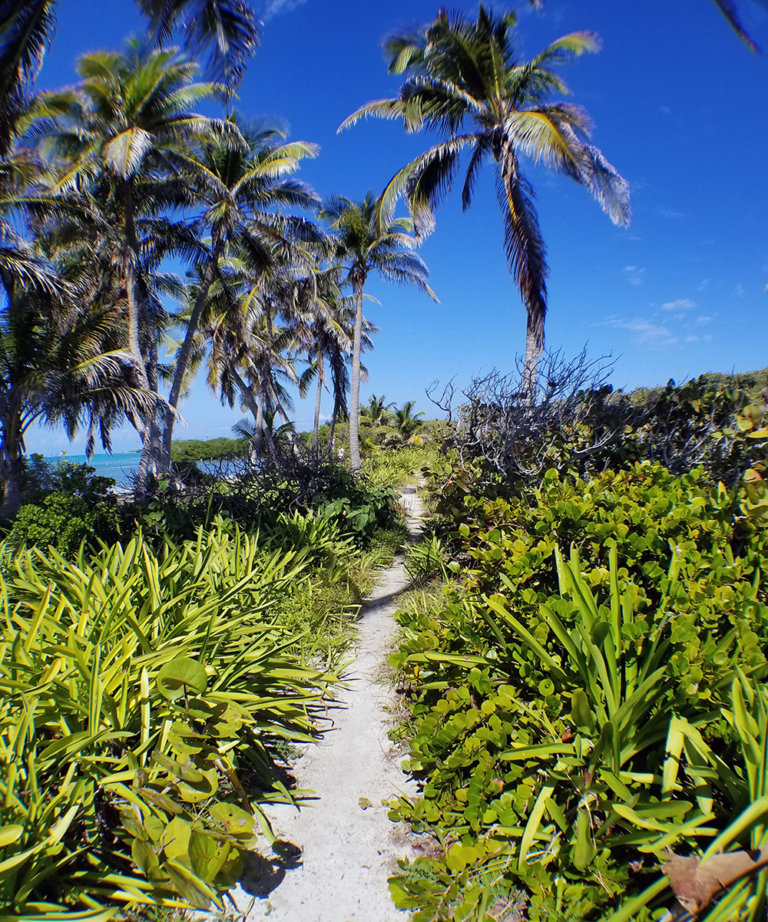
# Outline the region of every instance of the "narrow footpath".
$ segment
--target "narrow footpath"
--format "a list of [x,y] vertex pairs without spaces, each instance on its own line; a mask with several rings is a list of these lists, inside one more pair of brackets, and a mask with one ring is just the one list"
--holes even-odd
[[[386,880],[396,868],[396,859],[414,855],[398,827],[387,818],[388,808],[382,803],[399,793],[416,793],[399,767],[401,759],[387,735],[393,723],[394,693],[387,678],[386,661],[393,644],[396,627],[393,617],[409,578],[400,557],[381,576],[360,612],[356,652],[338,700],[329,711],[329,726],[318,743],[308,747],[294,768],[298,789],[310,789],[317,795],[300,809],[278,804],[268,810],[278,842],[253,868],[253,880],[244,879],[243,886],[233,896],[249,922],[266,919],[270,922],[402,922],[407,916],[393,907]],[[420,529],[424,509],[415,491],[403,494],[402,505],[406,508],[409,532],[414,536]]]

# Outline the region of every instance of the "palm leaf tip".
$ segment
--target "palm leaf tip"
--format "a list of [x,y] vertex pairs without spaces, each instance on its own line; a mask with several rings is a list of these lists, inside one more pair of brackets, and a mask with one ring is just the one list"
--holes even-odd
[[[735,4],[732,0],[714,0],[716,5],[723,15],[745,44],[754,52],[758,52],[759,48],[747,31],[742,22]],[[762,2],[762,6],[766,6],[766,2]]]

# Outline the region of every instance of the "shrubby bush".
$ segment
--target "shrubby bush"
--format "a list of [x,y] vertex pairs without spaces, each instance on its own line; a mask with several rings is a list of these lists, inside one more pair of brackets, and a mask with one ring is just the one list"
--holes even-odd
[[19,511],[9,533],[9,544],[18,548],[23,546],[38,547],[44,550],[50,546],[66,556],[72,555],[84,541],[95,547],[99,541],[113,542],[120,532],[115,495],[112,491],[115,480],[97,474],[94,468],[88,465],[64,461],[55,464],[38,455],[32,455],[25,468],[22,489],[26,501]]
[[759,430],[759,419],[766,415],[768,373],[734,376],[704,375],[678,386],[671,380],[666,387],[625,393],[613,390],[606,382],[609,363],[589,360],[584,353],[568,362],[558,354],[548,357],[539,374],[537,400],[533,402],[522,388],[519,373],[505,376],[495,372],[473,381],[467,389],[457,417],[455,443],[463,466],[473,471],[477,482],[487,494],[507,495],[537,484],[546,470],[571,471],[584,476],[646,460],[660,463],[673,473],[680,474],[701,466],[713,481],[733,485],[746,471],[768,460],[768,439],[744,437],[746,429]]
[[247,439],[214,438],[206,440],[176,440],[172,446],[172,458],[174,465],[227,458],[247,458],[249,447]]
[[67,557],[72,555],[84,541],[94,546],[99,540],[110,543],[117,539],[119,528],[115,500],[89,500],[80,495],[58,491],[47,495],[37,503],[28,503],[21,507],[9,534],[9,542],[16,547],[28,546],[44,549],[52,547]]
[[[692,867],[670,864],[670,880],[659,877],[670,848],[683,855],[768,847],[765,819],[768,814],[768,603],[761,570],[768,551],[764,413],[758,375],[750,394],[714,378],[634,396],[574,395],[578,426],[553,416],[516,445],[498,405],[489,410],[471,445],[458,430],[457,449],[464,464],[440,458],[432,465],[440,480],[431,493],[442,522],[442,537],[452,542],[454,580],[438,603],[409,605],[398,615],[404,636],[393,662],[410,697],[410,769],[423,784],[422,797],[394,801],[391,815],[436,838],[434,854],[406,864],[390,883],[395,901],[419,922],[454,919],[611,920],[656,919],[683,889]],[[713,922],[755,919],[765,910],[766,874],[761,872],[722,879],[726,894],[706,918]],[[617,421],[645,421],[618,433]]]
[[166,487],[158,491],[148,504],[127,504],[120,510],[126,532],[140,525],[148,539],[161,541],[166,534],[190,539],[199,525],[210,522],[214,516],[221,515],[247,528],[272,527],[282,517],[314,510],[339,523],[342,532],[351,534],[359,544],[368,544],[378,528],[386,527],[395,521],[394,494],[390,488],[354,476],[337,465],[315,465],[294,457],[282,459],[280,467],[253,468],[249,465],[231,469],[227,478],[204,476],[188,484],[182,493]]

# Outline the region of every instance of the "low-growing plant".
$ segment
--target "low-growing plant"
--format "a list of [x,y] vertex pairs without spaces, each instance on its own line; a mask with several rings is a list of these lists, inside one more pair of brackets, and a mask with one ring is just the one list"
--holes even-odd
[[151,904],[206,907],[212,902],[220,906],[223,893],[237,878],[243,854],[253,843],[257,825],[270,829],[258,803],[290,796],[272,769],[271,751],[278,742],[312,739],[311,707],[334,677],[313,667],[300,652],[300,637],[287,631],[272,614],[281,597],[304,578],[309,562],[301,551],[271,549],[221,520],[189,542],[165,542],[156,554],[138,535],[125,546],[106,547],[90,559],[82,549],[74,562],[53,551],[29,550],[14,557],[10,575],[2,582],[3,616],[0,638],[0,887],[2,903],[19,918],[47,915],[108,917],[114,904]]
[[387,484],[395,488],[415,484],[419,479],[423,468],[432,463],[438,454],[438,445],[431,441],[426,441],[421,444],[407,444],[391,450],[384,449],[368,452],[363,462],[363,472],[373,482],[379,484]]
[[46,548],[50,546],[66,556],[72,556],[84,541],[94,547],[99,541],[112,542],[117,539],[119,532],[118,516],[114,497],[96,500],[88,499],[76,493],[57,491],[46,495],[38,503],[28,503],[22,506],[17,515],[9,534],[9,542],[17,548],[24,546]]
[[[660,859],[667,847],[699,848],[719,834],[745,805],[755,784],[726,767],[736,763],[732,737],[718,722],[720,708],[728,721],[730,681],[738,651],[731,651],[709,709],[703,709],[696,698],[675,696],[671,660],[673,615],[666,599],[650,627],[629,584],[623,585],[614,549],[609,566],[610,593],[605,604],[598,604],[576,554],[569,563],[559,560],[560,601],[545,606],[554,643],[538,639],[512,612],[502,596],[487,597],[483,608],[464,599],[465,639],[472,636],[479,615],[496,637],[495,645],[463,654],[431,650],[430,640],[439,639],[440,624],[431,624],[412,641],[411,652],[394,660],[424,690],[414,710],[419,722],[411,744],[410,770],[424,779],[423,800],[399,799],[393,806],[393,818],[407,820],[418,831],[433,831],[443,847],[441,856],[404,865],[391,886],[401,908],[423,907],[422,919],[484,918],[490,896],[509,898],[522,889],[527,896],[527,920],[593,918],[642,884],[657,865],[648,866],[644,854]],[[539,668],[530,671],[521,648],[536,658]],[[646,902],[658,895],[658,888],[649,892]]]
[[437,576],[447,577],[448,554],[445,542],[435,532],[431,532],[421,536],[416,543],[410,546],[407,552],[405,566],[412,583],[417,584],[423,583]]
[[[423,784],[423,797],[395,801],[392,816],[436,837],[435,855],[406,865],[391,883],[397,905],[416,911],[416,920],[485,919],[524,896],[526,920],[602,919],[629,897],[623,920],[656,918],[670,891],[657,869],[668,845],[681,854],[710,855],[714,841],[728,848],[763,844],[763,813],[748,813],[750,798],[762,797],[755,760],[763,745],[760,688],[768,675],[768,608],[761,578],[765,536],[744,514],[741,491],[712,484],[701,469],[676,477],[662,466],[645,463],[587,478],[548,472],[539,488],[515,498],[487,499],[474,495],[471,472],[457,474],[448,502],[459,547],[458,585],[450,586],[435,604],[402,610],[400,650],[392,659],[410,703],[410,769]],[[713,920],[758,918],[761,878],[754,873],[710,908]],[[751,729],[753,743],[746,742],[736,722]],[[559,558],[558,547],[572,547],[570,561]]]
[[332,476],[312,498],[312,507],[329,519],[338,521],[342,530],[353,535],[359,541],[365,544],[369,542],[377,530],[392,525],[396,519],[395,504],[395,495],[392,487],[382,484],[371,484],[355,477],[348,472],[336,467]]

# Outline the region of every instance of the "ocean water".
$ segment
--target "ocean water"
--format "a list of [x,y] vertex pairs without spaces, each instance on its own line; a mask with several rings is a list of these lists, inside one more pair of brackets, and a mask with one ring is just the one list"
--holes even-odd
[[56,456],[46,458],[50,463],[65,462],[72,462],[78,464],[87,463],[96,470],[97,474],[114,479],[116,487],[121,489],[131,487],[134,476],[138,468],[140,457],[138,451],[129,453],[101,454],[95,454],[89,459],[83,454],[72,454],[66,453]]
[[[78,464],[86,463],[96,470],[97,475],[109,477],[115,481],[115,489],[120,490],[132,489],[133,485],[133,479],[138,468],[140,460],[140,452],[129,452],[131,453],[95,454],[89,459],[83,454],[73,454],[65,453],[55,456],[46,456],[46,461],[55,464],[59,462],[72,462]],[[216,462],[197,462],[198,468],[207,473],[220,474],[234,473],[234,471],[226,468],[222,471],[222,465]]]

